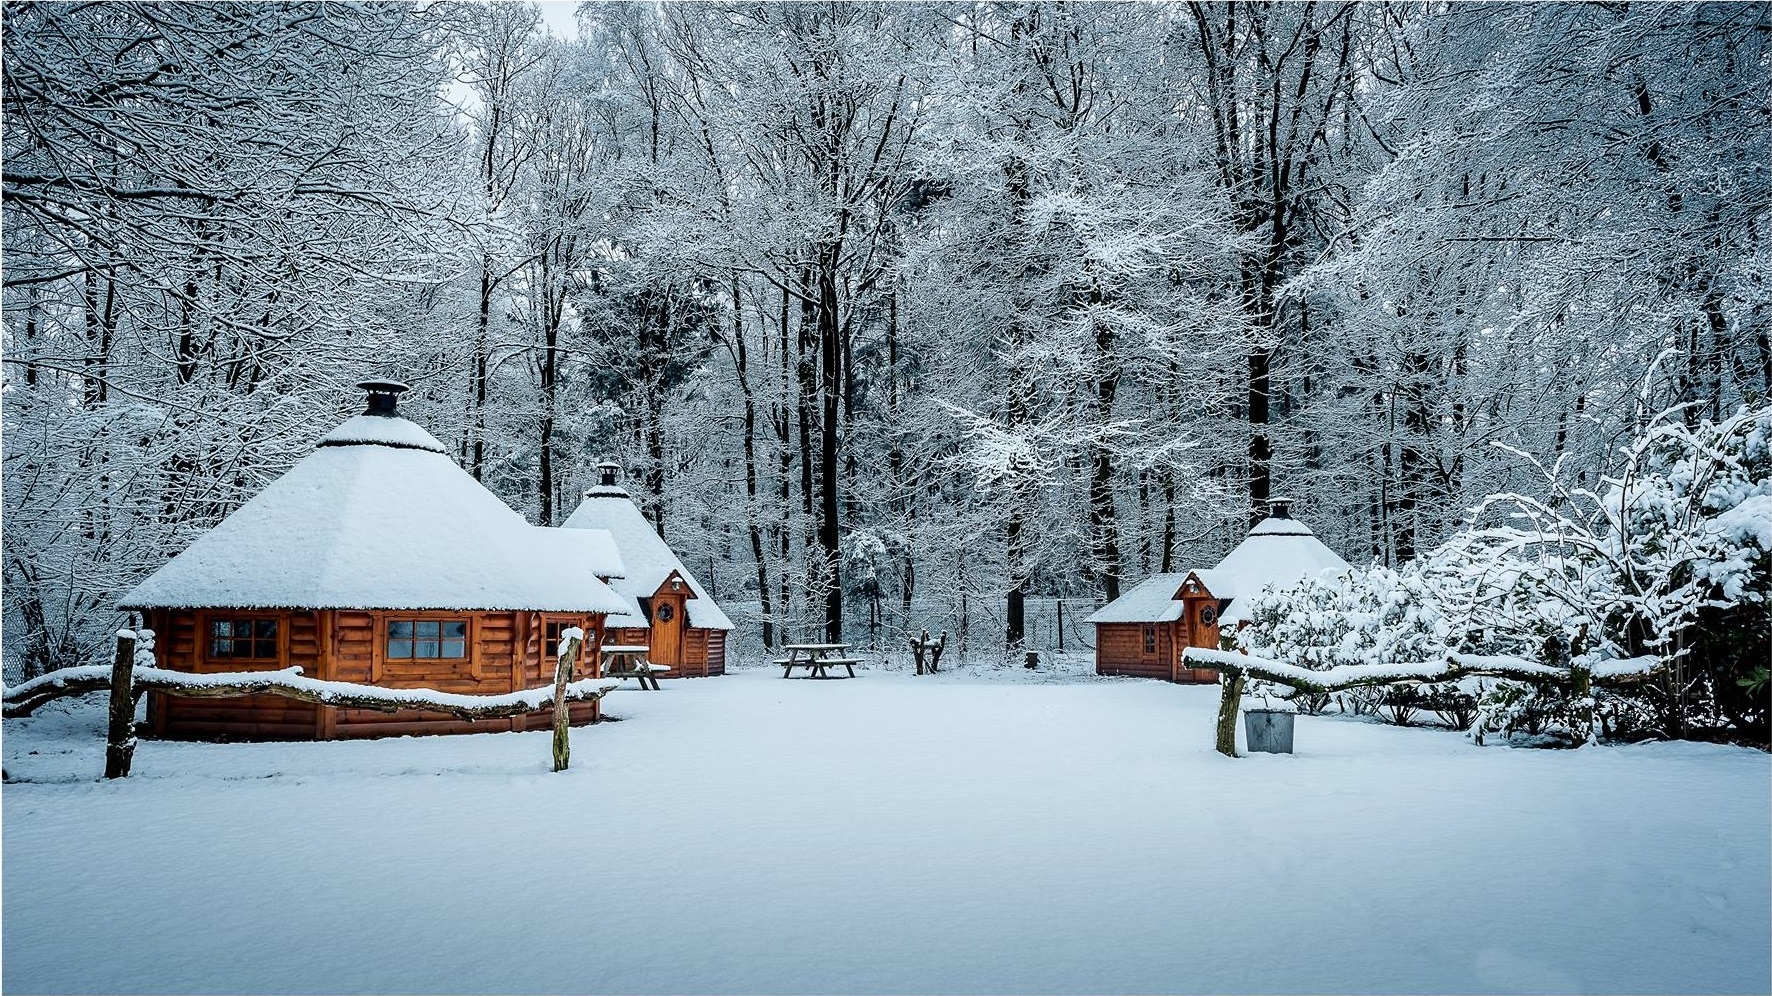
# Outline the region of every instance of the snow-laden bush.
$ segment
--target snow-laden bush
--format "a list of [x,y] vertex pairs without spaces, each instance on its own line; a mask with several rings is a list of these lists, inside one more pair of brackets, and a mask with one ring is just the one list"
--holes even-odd
[[[1398,570],[1375,566],[1306,578],[1289,587],[1264,593],[1252,599],[1248,613],[1250,624],[1238,633],[1238,645],[1252,654],[1319,670],[1343,664],[1409,664],[1445,658],[1452,649],[1452,632],[1426,578],[1414,565]],[[1340,695],[1343,710],[1364,716],[1385,710],[1392,722],[1406,726],[1417,710],[1437,708],[1430,702],[1449,702],[1460,690],[1455,686],[1407,686],[1353,688]],[[1328,703],[1330,696],[1301,694],[1295,700],[1305,711],[1320,712]]]
[[[1649,659],[1658,666],[1632,697],[1645,709],[1621,703],[1608,708],[1577,693],[1566,711],[1593,712],[1595,722],[1625,736],[1646,716],[1664,736],[1686,736],[1703,727],[1765,740],[1767,713],[1765,696],[1753,687],[1767,660],[1772,586],[1772,407],[1742,410],[1724,421],[1686,423],[1681,407],[1662,412],[1620,452],[1618,464],[1596,491],[1564,483],[1562,467],[1542,468],[1548,498],[1499,493],[1472,509],[1471,525],[1429,556],[1426,569],[1455,625],[1463,625],[1479,652],[1517,654],[1591,673],[1622,661]],[[1519,710],[1497,704],[1492,716],[1514,715]]]
[[1590,688],[1587,696],[1576,696],[1566,687],[1548,683],[1536,684],[1503,680],[1485,689],[1469,729],[1479,744],[1492,734],[1526,746],[1574,746],[1585,743],[1637,736],[1653,722],[1653,715],[1640,698],[1599,687]]
[[[1433,709],[1455,726],[1469,716],[1479,739],[1486,733],[1574,743],[1659,733],[1671,737],[1718,734],[1763,744],[1768,737],[1767,662],[1772,656],[1772,407],[1760,407],[1716,423],[1687,419],[1679,407],[1647,420],[1596,490],[1564,483],[1562,464],[1547,469],[1519,453],[1543,473],[1546,497],[1497,493],[1471,510],[1468,526],[1421,560],[1397,570],[1375,567],[1305,581],[1254,598],[1237,645],[1251,653],[1319,670],[1341,664],[1415,664],[1459,653],[1511,657],[1560,669],[1569,677],[1533,684],[1498,682],[1474,704],[1451,687],[1389,688],[1349,694],[1343,706],[1361,714],[1386,709],[1401,724],[1419,709]],[[1644,678],[1621,689],[1619,676],[1641,671]],[[1592,686],[1595,674],[1611,676],[1609,690]]]

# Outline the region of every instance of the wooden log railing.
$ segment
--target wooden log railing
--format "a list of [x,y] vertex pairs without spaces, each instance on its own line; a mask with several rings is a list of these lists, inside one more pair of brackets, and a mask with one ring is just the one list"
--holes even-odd
[[553,733],[551,746],[554,772],[565,770],[569,767],[570,751],[569,726],[569,707],[566,691],[570,684],[574,667],[583,642],[583,631],[577,627],[571,627],[564,632],[558,649],[553,701]]
[[1292,687],[1294,693],[1329,694],[1357,687],[1450,681],[1472,676],[1496,677],[1534,683],[1548,683],[1567,687],[1576,696],[1585,697],[1592,686],[1620,686],[1638,681],[1663,664],[1660,658],[1646,657],[1609,661],[1591,668],[1553,666],[1511,657],[1453,654],[1441,661],[1395,664],[1343,665],[1317,670],[1234,652],[1189,647],[1183,652],[1183,660],[1194,666],[1221,672],[1224,676],[1215,734],[1215,748],[1221,753],[1234,758],[1236,721],[1248,677]]
[[[551,708],[555,711],[555,771],[566,768],[567,754],[560,749],[562,716],[570,703],[597,700],[623,684],[619,679],[569,679],[583,642],[563,641],[554,685],[493,695],[464,695],[423,688],[388,688],[304,677],[299,666],[274,671],[196,674],[136,664],[138,637],[134,631],[120,631],[114,664],[67,668],[0,690],[0,714],[7,718],[27,716],[50,701],[111,689],[108,731],[106,777],[126,777],[134,749],[133,714],[140,695],[149,691],[190,698],[229,698],[258,695],[273,695],[330,707],[366,709],[391,713],[407,708],[445,714],[467,721],[503,718]],[[151,646],[151,631],[142,631],[144,645]]]

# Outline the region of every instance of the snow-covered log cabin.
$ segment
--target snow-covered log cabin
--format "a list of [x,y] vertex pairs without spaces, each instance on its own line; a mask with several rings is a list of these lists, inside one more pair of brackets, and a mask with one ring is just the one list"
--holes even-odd
[[[593,648],[607,615],[625,613],[628,604],[601,580],[624,572],[607,534],[534,527],[459,467],[436,438],[397,413],[397,398],[407,387],[394,381],[368,381],[368,409],[323,435],[314,451],[122,598],[119,607],[139,612],[157,635],[155,651],[160,667],[198,673],[254,671],[300,666],[309,677],[397,688],[421,687],[462,694],[498,694],[551,684],[560,630],[580,626]],[[154,734],[170,738],[320,739],[505,730],[547,726],[545,714],[471,723],[414,709],[393,713],[321,706],[272,696],[200,700],[150,694],[149,716]],[[596,718],[597,702],[573,705],[575,724]],[[579,674],[596,677],[599,660],[591,650]]]
[[1216,671],[1182,667],[1182,653],[1188,646],[1218,649],[1221,626],[1238,624],[1249,598],[1270,587],[1283,586],[1326,570],[1347,570],[1348,564],[1301,522],[1290,517],[1286,500],[1271,501],[1269,516],[1253,528],[1245,539],[1214,568],[1153,575],[1084,620],[1095,625],[1097,673],[1155,678],[1184,683],[1217,681]]
[[639,510],[626,489],[617,482],[618,464],[606,462],[599,464],[600,484],[586,491],[582,503],[563,524],[563,528],[607,531],[625,568],[625,576],[608,579],[611,586],[626,604],[625,612],[608,617],[609,642],[649,646],[649,661],[671,667],[662,677],[697,677],[725,674],[727,635],[734,624]]

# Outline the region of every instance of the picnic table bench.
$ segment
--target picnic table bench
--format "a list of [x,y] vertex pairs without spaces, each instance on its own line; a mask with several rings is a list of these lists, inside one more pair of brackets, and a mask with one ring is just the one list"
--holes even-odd
[[603,663],[603,676],[613,678],[634,678],[639,681],[641,689],[660,690],[657,673],[672,670],[669,666],[649,662],[646,657],[650,649],[647,645],[605,645],[599,648]]
[[[783,678],[791,677],[794,668],[804,668],[808,671],[807,678],[825,679],[835,677],[855,677],[854,666],[862,661],[858,658],[835,655],[849,649],[850,644],[791,644],[783,646],[789,653],[789,657],[776,659],[773,663],[784,668]],[[847,675],[830,675],[828,668],[841,665],[846,669]]]

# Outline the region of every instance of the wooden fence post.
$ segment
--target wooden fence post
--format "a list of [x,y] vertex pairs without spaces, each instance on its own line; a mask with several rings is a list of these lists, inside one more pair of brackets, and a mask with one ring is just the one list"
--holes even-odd
[[1222,686],[1221,699],[1216,729],[1216,750],[1228,757],[1238,757],[1235,746],[1236,738],[1236,727],[1246,675],[1240,670],[1224,667],[1224,681]]
[[133,729],[135,706],[132,684],[137,636],[133,630],[119,630],[112,670],[107,737],[105,779],[123,778],[128,776],[136,742]]
[[553,736],[552,740],[553,772],[568,769],[570,752],[569,731],[569,704],[566,700],[566,686],[570,681],[575,662],[582,645],[582,637],[572,636],[563,641],[565,645],[556,649],[559,653],[557,662],[554,695]]

